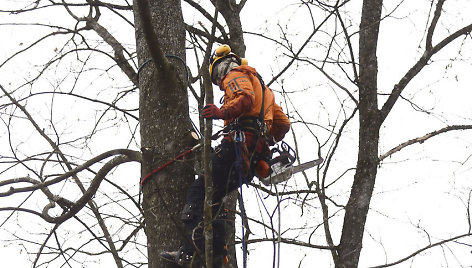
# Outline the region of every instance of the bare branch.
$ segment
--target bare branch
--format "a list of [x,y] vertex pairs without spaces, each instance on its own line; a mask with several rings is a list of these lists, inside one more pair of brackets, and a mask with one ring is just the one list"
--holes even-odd
[[[388,115],[402,92],[409,83],[428,63],[432,56],[439,52],[442,49],[456,39],[461,36],[470,34],[472,30],[472,24],[470,24],[458,30],[444,39],[436,45],[430,48],[425,50],[422,56],[408,71],[394,87],[389,97],[383,106],[380,112],[380,119],[382,123]],[[428,36],[429,35],[433,33],[428,32]]]
[[[332,250],[337,248],[335,246],[333,249],[333,247],[322,245],[315,245],[308,243],[300,241],[294,240],[296,239],[291,239],[281,238],[280,241],[281,242],[285,244],[296,245],[304,247],[317,249],[328,250]],[[262,238],[260,239],[252,239],[247,241],[248,245],[249,244],[260,242],[272,241],[275,242],[279,240],[270,239]]]
[[186,25],[186,30],[189,32],[194,34],[198,36],[204,37],[208,39],[215,38],[215,41],[219,43],[223,43],[227,42],[227,40],[220,37],[216,37],[205,31],[199,29],[195,27],[190,25]]
[[110,9],[117,10],[121,10],[130,11],[134,8],[130,5],[120,5],[109,3],[108,3],[101,1],[87,1],[87,3],[58,3],[50,1],[49,0],[50,4],[42,6],[38,6],[40,1],[36,1],[35,5],[34,5],[30,8],[17,9],[5,10],[0,10],[0,13],[8,13],[15,14],[24,13],[41,9],[49,8],[53,6],[57,6],[80,7],[92,6],[97,7],[106,7]]
[[117,156],[105,164],[99,171],[91,182],[89,187],[84,193],[74,204],[67,212],[59,216],[55,217],[49,215],[48,213],[50,209],[54,207],[54,201],[51,200],[51,203],[45,207],[42,214],[46,221],[53,223],[61,223],[72,217],[86,205],[91,199],[95,194],[99,187],[101,183],[109,171],[121,164],[132,161],[134,160],[126,156]]
[[55,32],[47,34],[35,41],[31,44],[23,49],[20,50],[9,57],[1,63],[0,64],[0,68],[2,67],[11,60],[15,57],[32,48],[38,44],[46,40],[51,37],[53,37],[59,35],[63,35],[67,34],[74,33],[74,31],[65,29],[66,30],[62,31],[59,30]]
[[110,103],[110,102],[103,101],[98,99],[93,99],[83,95],[76,94],[72,92],[50,91],[42,91],[44,92],[33,93],[29,95],[30,96],[18,100],[19,102],[22,101],[26,100],[28,98],[39,95],[48,94],[52,94],[65,95],[75,97],[81,99],[86,100],[93,103],[98,103],[109,107],[123,113],[124,114],[136,120],[137,121],[139,120],[138,116],[137,116],[129,112],[137,109],[125,109],[121,108],[116,105],[116,100]]
[[431,138],[443,133],[456,130],[467,130],[472,129],[472,125],[451,125],[453,126],[448,126],[443,128],[439,130],[434,131],[423,136],[412,139],[405,142],[388,151],[388,152],[384,154],[379,157],[379,161],[383,161],[386,158],[410,145],[418,143],[422,143]]
[[292,60],[288,63],[287,63],[285,67],[267,83],[267,86],[269,86],[279,78],[282,74],[286,72],[289,68],[298,58],[300,54],[303,50],[309,43],[313,37],[318,31],[328,20],[333,14],[335,14],[336,10],[332,10],[323,20],[318,26],[316,26],[313,21],[313,30],[300,47],[297,52],[292,52],[293,54]]
[[138,88],[138,82],[136,78],[137,74],[133,67],[129,64],[128,59],[127,60],[123,53],[127,50],[121,45],[121,43],[116,40],[113,35],[109,33],[107,29],[102,26],[94,19],[87,19],[87,26],[91,27],[103,40],[113,48],[114,52],[114,59],[118,65],[121,69],[133,83]]
[[[211,14],[207,12],[205,8],[204,8],[193,0],[183,0],[198,11],[209,21],[213,24],[216,24],[216,28],[220,31],[224,39],[220,40],[220,44],[224,42],[224,40],[228,41],[228,35],[226,31],[222,25],[217,22]],[[204,32],[192,27],[195,31],[195,33],[203,36],[207,36],[207,40],[208,39],[212,38],[203,33],[206,33]]]
[[431,50],[432,48],[432,38],[438,21],[441,15],[442,9],[443,3],[444,5],[445,0],[439,0],[436,5],[436,7],[432,21],[427,33],[426,44],[426,50]]
[[[359,103],[355,96],[350,92],[348,88],[344,86],[339,82],[336,80],[322,68],[316,65],[315,63],[308,59],[300,58],[298,59],[301,61],[306,62],[313,66],[315,68],[322,73],[325,77],[339,88],[344,91],[355,104],[357,107],[359,104]],[[357,76],[356,74],[356,78],[357,80]]]
[[87,169],[94,164],[99,162],[109,157],[116,155],[122,155],[128,157],[130,161],[134,161],[141,162],[141,155],[139,152],[127,149],[119,149],[106,152],[99,155],[74,168],[55,178],[44,182],[38,182],[34,180],[29,177],[22,177],[9,180],[0,181],[0,187],[20,182],[27,182],[35,185],[27,187],[19,188],[11,188],[6,192],[0,193],[0,197],[10,195],[15,193],[32,191],[40,189],[55,184],[68,178],[74,176],[80,172]]
[[401,263],[410,259],[427,250],[432,248],[446,244],[446,243],[454,241],[465,237],[471,236],[472,234],[468,233],[460,235],[453,237],[437,242],[424,247],[401,259],[397,261],[390,263],[387,264],[370,267],[371,268],[380,268],[393,266]]
[[350,37],[348,33],[343,20],[341,16],[338,8],[335,8],[336,12],[336,16],[338,19],[342,27],[345,38],[348,45],[350,55],[351,59],[352,67],[353,71],[354,79],[355,82],[359,80],[357,68],[354,54],[353,49],[353,48]]

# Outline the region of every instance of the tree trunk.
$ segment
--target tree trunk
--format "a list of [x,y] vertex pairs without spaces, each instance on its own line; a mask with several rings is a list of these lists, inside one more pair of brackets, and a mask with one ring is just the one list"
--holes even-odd
[[[185,31],[180,1],[175,0],[150,1],[147,12],[152,19],[152,28],[160,44],[147,44],[143,29],[143,24],[141,18],[142,11],[135,4],[134,11],[135,17],[137,56],[142,69],[139,74],[140,98],[140,129],[143,160],[141,171],[143,177],[152,170],[156,169],[186,150],[191,144],[188,135],[192,128],[189,119],[185,65],[180,59],[185,60]],[[163,251],[176,250],[180,245],[184,234],[180,220],[180,212],[185,203],[185,196],[189,185],[194,178],[193,164],[188,161],[177,161],[151,177],[147,181],[143,187],[143,204],[148,250],[148,267],[173,267],[159,259],[159,253]],[[151,62],[142,66],[150,57],[150,49],[161,49],[169,63],[171,71],[163,75],[163,69],[161,63]]]
[[378,69],[376,53],[380,19],[382,4],[382,0],[364,0],[363,5],[359,37],[359,79],[358,83],[359,89],[359,141],[358,158],[356,170],[349,200],[346,207],[346,211],[340,243],[338,247],[338,252],[339,258],[335,267],[342,268],[357,267],[362,246],[363,235],[371,198],[375,183],[377,171],[378,161],[379,130],[381,123],[379,113],[377,95],[377,73]]

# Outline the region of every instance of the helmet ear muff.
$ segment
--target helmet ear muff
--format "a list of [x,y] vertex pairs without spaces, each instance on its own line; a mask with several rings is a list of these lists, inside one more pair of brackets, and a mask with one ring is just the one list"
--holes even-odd
[[[237,64],[242,65],[248,65],[248,63],[247,59],[238,57],[237,55],[231,52],[231,49],[229,45],[225,44],[223,44],[216,48],[209,59],[209,68],[210,78],[211,76],[213,81],[213,67],[215,67],[217,63],[223,59],[223,58],[230,57],[234,59]],[[214,80],[213,83],[215,83]]]
[[215,49],[215,53],[214,51],[216,57],[223,57],[229,55],[231,51],[231,49],[229,45],[224,44]]
[[225,44],[216,48],[213,52],[209,60],[209,69],[210,77],[214,76],[213,75],[213,68],[219,61],[227,56],[231,53],[231,49],[229,45]]

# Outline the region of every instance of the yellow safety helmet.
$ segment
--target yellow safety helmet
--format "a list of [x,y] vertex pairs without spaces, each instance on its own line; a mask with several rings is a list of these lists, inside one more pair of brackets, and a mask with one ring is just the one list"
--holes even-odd
[[221,45],[215,49],[210,57],[209,62],[209,69],[210,77],[212,77],[212,73],[214,65],[221,60],[227,57],[232,57],[236,60],[239,65],[247,65],[248,63],[246,59],[245,58],[241,58],[235,54],[231,52],[231,49],[229,45],[225,44],[224,44],[222,45]]

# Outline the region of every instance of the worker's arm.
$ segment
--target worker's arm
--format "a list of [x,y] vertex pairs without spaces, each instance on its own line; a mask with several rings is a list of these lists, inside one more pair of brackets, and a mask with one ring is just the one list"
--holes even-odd
[[269,133],[274,139],[277,142],[282,140],[287,132],[289,131],[290,127],[290,122],[288,118],[280,106],[275,103],[274,102],[273,117],[272,124],[270,129],[270,133]]
[[226,102],[221,108],[223,111],[224,109],[227,116],[225,119],[230,120],[236,118],[245,113],[250,112],[254,104],[255,100],[254,90],[251,81],[247,75],[243,73],[239,72],[235,72],[228,74],[228,76],[223,82],[223,87],[225,92],[225,96]]

